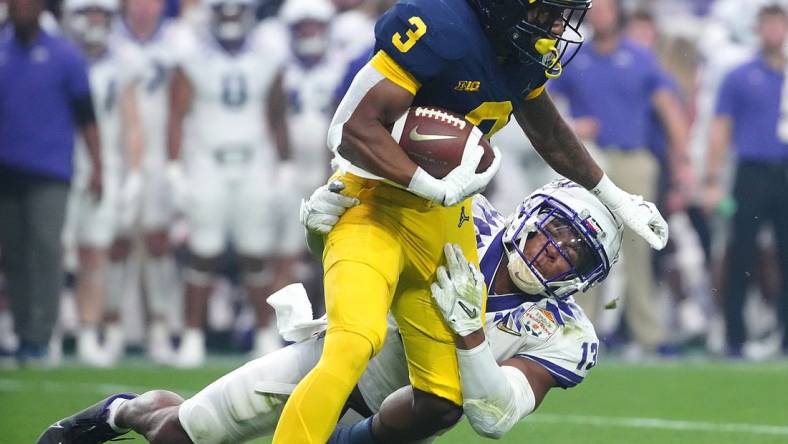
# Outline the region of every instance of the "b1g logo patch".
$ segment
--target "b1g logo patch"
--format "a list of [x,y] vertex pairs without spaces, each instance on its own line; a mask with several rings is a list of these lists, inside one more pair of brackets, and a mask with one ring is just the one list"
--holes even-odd
[[532,306],[523,314],[522,321],[523,329],[525,333],[541,340],[548,340],[558,329],[558,325],[553,314],[547,310],[536,306]]

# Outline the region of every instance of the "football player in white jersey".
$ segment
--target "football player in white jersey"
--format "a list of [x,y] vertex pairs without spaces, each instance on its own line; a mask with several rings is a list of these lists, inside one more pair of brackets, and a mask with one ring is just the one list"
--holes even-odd
[[[598,359],[598,341],[593,326],[572,297],[605,278],[617,260],[622,238],[622,223],[589,192],[574,183],[564,180],[550,183],[528,196],[513,215],[505,219],[481,195],[474,196],[473,209],[481,272],[466,261],[454,246],[446,246],[447,266],[442,267],[432,291],[438,306],[455,332],[466,416],[474,429],[483,436],[500,437],[539,406],[551,387],[570,388],[582,382]],[[311,319],[305,296],[297,286],[289,286],[268,299],[276,306],[280,329],[286,337],[302,340],[275,353],[253,361],[221,378],[185,402],[175,393],[159,390],[137,396],[129,394],[115,395],[57,424],[62,428],[49,428],[37,442],[56,442],[69,432],[73,438],[61,442],[99,443],[133,429],[154,443],[236,443],[272,433],[289,392],[320,358],[325,323]],[[392,320],[382,351],[372,359],[347,405],[367,419],[351,426],[338,426],[329,442],[391,442],[385,425],[400,421],[399,408],[409,409],[412,398],[403,346]],[[305,205],[305,223],[310,230],[328,231],[353,200],[321,187]],[[481,306],[485,286],[490,290],[485,307]]]
[[292,167],[299,173],[288,186],[291,191],[281,196],[279,219],[275,229],[280,231],[280,253],[284,259],[280,264],[277,283],[273,288],[279,288],[292,281],[292,270],[298,269],[297,264],[303,257],[316,267],[317,263],[308,255],[303,240],[303,229],[298,222],[298,206],[301,200],[309,197],[312,191],[324,183],[330,172],[327,166],[330,161],[325,139],[334,109],[333,95],[342,79],[344,65],[330,49],[328,38],[329,27],[334,14],[334,8],[330,0],[287,0],[280,11],[279,17],[289,32],[290,52],[283,75],[283,83],[288,102],[288,133],[292,156]]
[[271,283],[271,271],[278,233],[268,228],[275,216],[274,195],[283,191],[274,189],[273,184],[285,184],[290,179],[279,180],[277,165],[289,158],[285,112],[285,99],[282,88],[282,58],[263,50],[266,43],[252,39],[255,24],[253,2],[249,0],[209,0],[206,27],[195,27],[191,44],[180,52],[172,83],[168,147],[170,161],[167,168],[169,178],[188,221],[190,258],[185,275],[186,287],[186,329],[174,364],[181,367],[201,366],[205,358],[205,344],[202,330],[207,304],[219,258],[229,237],[240,258],[243,283],[256,311],[257,319],[255,353],[264,353],[280,348],[280,340],[272,324],[273,312],[265,302]]
[[[176,291],[176,270],[169,243],[169,228],[173,219],[174,210],[166,180],[166,123],[168,108],[168,89],[173,63],[173,47],[179,40],[178,26],[163,18],[165,0],[123,0],[121,21],[116,28],[116,37],[135,49],[141,71],[137,94],[143,131],[143,189],[138,204],[138,221],[144,235],[145,253],[142,272],[150,320],[148,331],[148,354],[156,362],[167,362],[172,354],[166,320],[172,296]],[[138,281],[135,264],[125,259],[111,271],[114,278],[111,290],[125,295]],[[130,243],[126,242],[117,249],[118,256],[128,255]]]
[[[88,188],[91,167],[84,142],[79,138],[77,142],[74,180],[69,199],[67,224],[64,233],[66,245],[77,247],[78,258],[77,303],[81,325],[77,342],[77,355],[84,363],[95,366],[110,366],[114,360],[113,354],[99,346],[97,327],[101,323],[107,295],[108,259],[111,245],[120,232],[128,229],[128,214],[125,210],[139,194],[141,183],[140,175],[141,137],[135,97],[136,77],[130,48],[110,42],[111,25],[118,8],[118,0],[66,0],[64,4],[64,29],[81,48],[89,61],[89,77],[102,150],[103,195],[100,201],[95,200]],[[114,291],[106,301],[107,312],[116,313],[120,302]],[[119,328],[115,325],[108,327],[107,337],[116,336]]]

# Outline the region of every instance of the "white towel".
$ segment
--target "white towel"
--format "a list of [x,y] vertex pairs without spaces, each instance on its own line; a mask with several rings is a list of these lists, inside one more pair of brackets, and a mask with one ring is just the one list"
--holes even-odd
[[300,342],[325,329],[327,322],[326,318],[313,319],[313,311],[304,286],[300,283],[295,283],[282,288],[267,298],[267,303],[275,309],[278,333],[287,341]]

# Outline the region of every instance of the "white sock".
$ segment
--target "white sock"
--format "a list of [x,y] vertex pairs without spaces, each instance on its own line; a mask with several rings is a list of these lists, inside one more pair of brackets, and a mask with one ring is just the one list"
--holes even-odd
[[144,266],[144,274],[147,291],[148,305],[152,315],[162,318],[166,317],[170,305],[175,291],[176,271],[174,262],[172,258],[168,256],[156,258],[150,257],[146,259]]
[[118,427],[115,423],[115,419],[120,406],[124,403],[130,399],[119,397],[112,401],[108,409],[109,411],[107,422],[112,430],[118,433],[124,434],[131,430],[127,428],[122,428]]

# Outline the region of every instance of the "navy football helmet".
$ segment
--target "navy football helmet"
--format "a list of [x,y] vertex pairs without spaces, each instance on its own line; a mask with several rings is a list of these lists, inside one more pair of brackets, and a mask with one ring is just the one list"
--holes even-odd
[[560,77],[563,67],[570,62],[582,45],[584,40],[579,28],[592,4],[592,0],[469,0],[477,11],[484,27],[499,55],[506,58],[515,56],[525,63],[537,63],[543,67],[548,78]]

